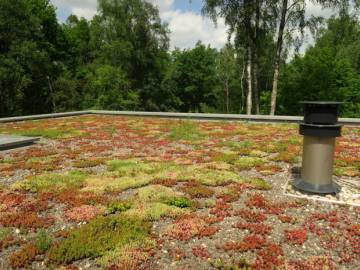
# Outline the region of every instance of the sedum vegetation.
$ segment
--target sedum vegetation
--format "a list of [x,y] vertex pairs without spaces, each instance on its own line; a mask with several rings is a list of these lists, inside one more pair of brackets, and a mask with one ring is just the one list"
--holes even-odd
[[[358,2],[353,0],[334,1],[330,0],[312,1],[324,7],[333,7],[335,15],[329,19],[307,16],[309,3],[303,0],[295,1],[243,1],[239,3],[235,0],[219,1],[210,0],[202,1],[203,14],[215,20],[223,18],[233,41],[218,50],[200,42],[190,49],[170,49],[170,38],[169,27],[160,17],[158,8],[151,1],[139,0],[98,0],[98,10],[95,16],[90,20],[71,14],[64,23],[57,20],[55,8],[50,0],[0,0],[0,117],[88,109],[237,113],[270,113],[296,115],[301,113],[300,100],[335,100],[348,102],[342,111],[342,116],[359,117],[360,95],[358,90],[360,81],[359,48],[360,25],[357,12]],[[72,129],[55,130],[35,128],[31,130],[19,130],[18,134],[56,138],[75,136]],[[195,128],[188,122],[178,127],[174,127],[170,137],[175,138],[183,137],[188,140],[202,140],[204,135],[194,132],[191,138],[186,132]],[[314,33],[314,43],[301,55],[297,51],[306,38],[298,33]],[[271,96],[277,89],[277,106],[271,103]],[[284,11],[286,20],[281,24]]]
[[32,177],[24,181],[16,183],[13,187],[15,189],[21,189],[30,191],[35,192],[47,191],[51,190],[58,191],[63,189],[67,189],[77,187],[81,187],[83,182],[86,177],[86,173],[78,171],[73,171],[66,174],[48,174]]
[[141,241],[148,237],[150,228],[149,224],[139,219],[126,217],[114,216],[110,216],[106,217],[100,217],[78,229],[70,230],[68,237],[62,241],[54,245],[49,252],[49,259],[56,263],[67,263],[84,258],[95,258],[105,254],[118,248],[121,248],[133,242]]
[[[334,269],[338,266],[355,270],[358,264],[359,210],[353,207],[319,204],[283,196],[283,180],[290,175],[289,166],[298,166],[301,155],[300,137],[296,125],[255,124],[228,122],[182,121],[146,118],[91,116],[3,124],[1,128],[9,134],[33,128],[60,130],[72,126],[75,136],[47,140],[43,143],[0,153],[0,254],[6,269],[42,269],[74,269],[90,264],[90,268],[139,270],[183,266],[192,269],[262,269],[316,270],[318,265]],[[359,178],[358,127],[344,127],[344,137],[339,138],[335,165],[337,174],[350,180]],[[174,127],[184,127],[190,134],[179,132],[174,138]],[[318,247],[317,251],[311,248],[315,243]]]
[[206,139],[205,135],[199,129],[193,122],[189,121],[181,121],[170,127],[172,128],[171,129],[170,134],[170,138],[176,141],[176,140],[195,141]]

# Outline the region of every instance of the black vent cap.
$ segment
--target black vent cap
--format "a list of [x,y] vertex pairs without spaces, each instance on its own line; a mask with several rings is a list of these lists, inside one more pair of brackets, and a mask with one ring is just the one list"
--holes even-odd
[[344,102],[337,102],[317,101],[304,101],[299,103],[304,105],[304,122],[307,124],[331,125],[334,125],[338,123],[339,111],[340,106]]

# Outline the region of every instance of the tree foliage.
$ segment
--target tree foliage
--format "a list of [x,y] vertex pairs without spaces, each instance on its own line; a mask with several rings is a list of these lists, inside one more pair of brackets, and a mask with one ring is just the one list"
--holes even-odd
[[[258,0],[254,1],[214,0],[204,1],[204,14],[215,20],[222,16],[233,38],[222,48],[216,49],[199,42],[191,49],[169,49],[169,28],[161,19],[157,7],[144,0],[98,0],[98,11],[91,21],[71,15],[61,24],[56,17],[56,10],[49,0],[0,0],[0,117],[88,109],[168,111],[191,112],[247,113],[269,113],[274,71],[278,68],[277,114],[300,114],[299,100],[334,100],[345,101],[343,116],[360,117],[360,89],[360,23],[351,0],[313,0],[324,6],[337,7],[338,14],[319,30],[323,18],[309,18],[305,16],[305,5],[303,0],[289,0],[283,39],[284,46],[280,51],[278,38],[281,9],[284,0]],[[303,37],[291,33],[300,33],[308,25],[315,35],[315,42],[302,56],[297,52],[292,60],[288,57],[291,50],[295,52]],[[255,106],[246,106],[250,102]]]
[[297,57],[284,68],[281,83],[280,103],[282,104],[280,109],[282,114],[299,114],[301,110],[297,100],[324,100],[343,101],[347,103],[343,106],[343,114],[350,117],[359,117],[360,107],[360,24],[355,18],[347,14],[343,14],[340,18],[331,18],[328,23],[328,27],[317,40],[315,45],[308,49],[304,57]]
[[0,100],[2,105],[0,111],[1,115],[28,113],[47,112],[51,111],[51,106],[50,97],[52,93],[49,87],[49,82],[51,77],[58,72],[57,60],[59,59],[59,50],[60,46],[58,37],[61,30],[57,22],[55,10],[48,0],[32,0],[26,1],[16,0],[12,1],[0,0],[0,64],[0,83],[1,87]]

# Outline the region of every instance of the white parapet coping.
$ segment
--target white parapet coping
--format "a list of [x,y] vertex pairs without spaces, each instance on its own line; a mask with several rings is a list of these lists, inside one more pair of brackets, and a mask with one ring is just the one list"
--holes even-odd
[[[168,118],[183,119],[212,120],[235,121],[263,122],[268,123],[299,123],[303,121],[303,117],[297,116],[280,116],[258,115],[225,114],[192,113],[184,113],[162,112],[147,112],[125,111],[117,111],[95,110],[87,110],[85,111],[80,111],[60,113],[46,114],[25,116],[2,118],[0,118],[0,123],[16,122],[18,121],[35,120],[53,118],[57,118],[75,116],[90,114],[101,115],[115,115],[139,117],[149,117]],[[360,125],[360,118],[340,118],[338,123],[345,125]]]
[[245,121],[273,122],[291,122],[296,123],[302,121],[302,117],[292,116],[276,116],[254,115],[227,114],[219,114],[197,113],[180,113],[158,112],[143,112],[121,111],[90,111],[95,114],[114,115],[132,116],[145,117],[173,118],[184,119],[190,119],[213,120],[222,120]]
[[14,117],[0,118],[0,123],[17,122],[21,121],[34,120],[46,119],[53,118],[59,118],[64,117],[77,116],[87,114],[91,114],[91,112],[89,111],[76,111],[74,112],[55,113],[47,114],[32,115],[26,116],[20,116]]

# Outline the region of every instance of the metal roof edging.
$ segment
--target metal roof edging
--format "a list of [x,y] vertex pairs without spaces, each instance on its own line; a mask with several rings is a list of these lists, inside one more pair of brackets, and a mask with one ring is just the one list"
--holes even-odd
[[[17,121],[35,120],[66,117],[76,116],[89,114],[102,115],[119,115],[123,116],[146,117],[172,118],[179,119],[211,120],[245,121],[254,122],[277,123],[299,123],[303,121],[303,117],[299,116],[280,116],[258,115],[223,114],[194,113],[183,113],[161,112],[147,112],[125,111],[90,110],[83,110],[85,111],[80,111],[60,113],[46,114],[2,118],[0,118],[0,123],[19,122]],[[360,118],[339,118],[339,124],[348,125],[360,125]]]

